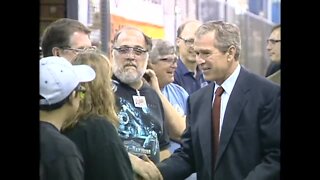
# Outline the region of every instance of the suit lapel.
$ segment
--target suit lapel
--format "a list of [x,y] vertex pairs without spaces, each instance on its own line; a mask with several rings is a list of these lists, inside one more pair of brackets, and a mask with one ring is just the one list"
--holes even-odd
[[240,73],[233,89],[229,98],[226,109],[224,117],[222,129],[220,137],[220,141],[218,155],[216,163],[215,168],[219,165],[221,158],[228,144],[233,133],[235,127],[240,117],[240,115],[248,99],[248,93],[247,93],[250,88],[250,84],[246,84],[246,77],[248,76],[247,72],[242,69],[244,68],[241,68]]
[[[200,100],[198,104],[200,111],[198,111],[202,114],[196,116],[201,117],[196,120],[202,122],[198,122],[199,126],[199,129],[197,130],[199,134],[199,138],[201,147],[202,154],[207,155],[211,155],[212,153],[212,122],[211,117],[212,111],[211,113],[212,107],[212,99],[214,87],[214,83],[209,83],[208,87],[203,87],[208,89],[204,92],[204,93],[199,96],[201,96]],[[202,157],[205,158],[209,158],[210,160],[209,161],[205,161],[205,163],[209,163],[204,165],[207,167],[212,167],[211,164],[211,160],[211,156],[209,157]],[[209,170],[213,168],[207,168]],[[211,171],[207,173],[211,173]]]

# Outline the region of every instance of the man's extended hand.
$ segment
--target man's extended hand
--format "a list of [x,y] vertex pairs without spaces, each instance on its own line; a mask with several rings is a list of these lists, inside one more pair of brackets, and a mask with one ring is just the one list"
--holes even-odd
[[129,155],[133,169],[136,174],[136,179],[141,180],[139,179],[148,180],[163,180],[162,176],[160,172],[154,163],[145,155],[144,155],[140,158],[129,153]]

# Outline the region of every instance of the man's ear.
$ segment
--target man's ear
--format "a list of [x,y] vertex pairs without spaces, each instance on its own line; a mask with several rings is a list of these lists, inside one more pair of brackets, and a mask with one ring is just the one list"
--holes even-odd
[[180,40],[177,36],[176,38],[176,46],[180,46],[181,38]]
[[55,56],[60,56],[60,49],[58,47],[54,47],[53,49],[52,47],[52,54]]
[[235,56],[236,50],[236,49],[232,44],[232,47],[231,45],[227,51],[227,55],[231,56]]

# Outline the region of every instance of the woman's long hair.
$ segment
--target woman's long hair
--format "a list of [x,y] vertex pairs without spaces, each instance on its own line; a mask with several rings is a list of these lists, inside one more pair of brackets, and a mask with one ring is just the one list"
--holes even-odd
[[90,66],[96,71],[96,76],[94,80],[90,82],[81,84],[86,88],[85,97],[81,100],[80,105],[75,117],[72,121],[65,122],[62,129],[66,129],[72,127],[80,120],[90,116],[101,116],[109,120],[117,128],[119,124],[119,120],[117,116],[117,112],[118,110],[116,106],[115,95],[112,89],[112,74],[111,65],[109,59],[99,51],[95,50],[93,51],[86,51],[78,54],[74,60],[73,64],[85,64]]

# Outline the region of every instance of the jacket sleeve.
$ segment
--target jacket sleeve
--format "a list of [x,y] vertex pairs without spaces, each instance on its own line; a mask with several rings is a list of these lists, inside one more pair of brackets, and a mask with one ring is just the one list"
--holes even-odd
[[191,131],[190,126],[187,125],[187,130],[183,133],[182,138],[182,146],[176,150],[175,151],[170,157],[161,162],[157,164],[157,166],[160,171],[162,175],[164,180],[183,180],[193,173],[194,171],[191,165],[193,160],[191,137]]

